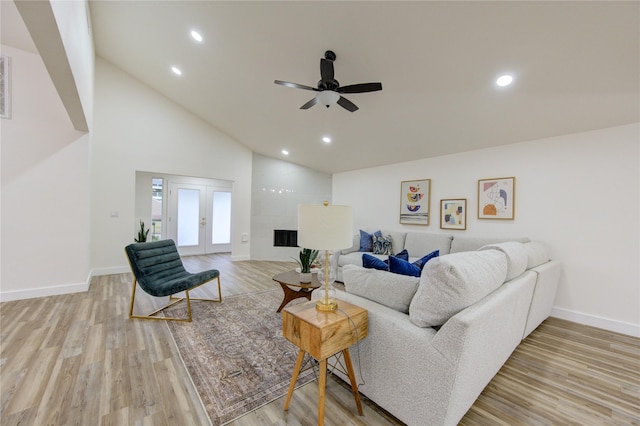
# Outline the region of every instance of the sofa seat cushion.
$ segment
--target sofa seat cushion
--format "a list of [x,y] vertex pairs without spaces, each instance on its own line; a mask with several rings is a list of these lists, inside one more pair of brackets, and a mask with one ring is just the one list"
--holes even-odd
[[354,294],[376,302],[405,314],[409,312],[409,306],[413,297],[417,290],[420,279],[417,277],[402,275],[374,269],[368,269],[353,265],[345,265],[343,269],[343,274],[345,289],[348,293]]
[[412,301],[409,310],[410,320],[419,327],[440,326],[447,322],[449,318],[478,301],[502,285],[507,275],[507,260],[505,254],[498,250],[485,250],[481,251],[463,252],[440,257],[433,259],[426,264],[420,278],[420,284]]

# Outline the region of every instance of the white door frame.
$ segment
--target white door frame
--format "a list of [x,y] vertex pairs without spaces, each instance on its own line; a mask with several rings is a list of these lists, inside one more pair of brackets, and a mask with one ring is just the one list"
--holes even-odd
[[[221,252],[231,252],[231,223],[229,231],[229,242],[224,244],[212,244],[213,222],[213,201],[215,192],[225,192],[232,193],[231,188],[225,187],[168,181],[167,212],[167,236],[175,241],[180,255],[197,255]],[[180,245],[178,238],[178,195],[180,189],[195,190],[199,191],[198,235],[197,239],[198,243],[194,245]]]

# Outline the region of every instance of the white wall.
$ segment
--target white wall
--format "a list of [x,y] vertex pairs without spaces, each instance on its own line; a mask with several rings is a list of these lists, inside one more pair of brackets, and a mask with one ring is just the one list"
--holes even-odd
[[[92,202],[91,223],[92,245],[91,256],[94,275],[129,271],[123,250],[135,234],[137,223],[135,215],[135,181],[136,171],[152,172],[233,181],[232,216],[232,260],[249,259],[250,249],[248,242],[241,242],[241,233],[250,233],[251,184],[252,159],[250,150],[99,57],[96,61],[95,98],[92,162]],[[119,217],[111,217],[111,212],[118,212]]]
[[2,52],[12,58],[12,118],[1,120],[1,188],[2,209],[1,224],[2,263],[0,287],[2,301],[87,290],[88,286],[89,268],[89,135],[75,131],[39,55],[2,45]]
[[[552,257],[563,262],[564,268],[552,315],[562,318],[633,335],[640,335],[640,273],[639,269],[640,167],[640,124],[630,125],[510,145],[338,174],[333,176],[333,199],[336,204],[354,205],[355,228],[374,227],[410,231],[443,232],[472,236],[526,236],[546,244]],[[516,211],[514,221],[477,220],[477,180],[482,178],[516,176]],[[400,181],[432,178],[431,223],[428,227],[398,224]],[[439,230],[439,203],[442,198],[467,198],[469,210],[467,231]]]
[[251,219],[252,228],[251,243],[251,259],[263,260],[292,261],[292,257],[298,258],[299,248],[281,247],[273,247],[273,233],[274,229],[291,230],[297,230],[298,204],[320,204],[324,201],[331,201],[331,175],[317,171],[285,161],[260,155],[253,154],[253,165]]

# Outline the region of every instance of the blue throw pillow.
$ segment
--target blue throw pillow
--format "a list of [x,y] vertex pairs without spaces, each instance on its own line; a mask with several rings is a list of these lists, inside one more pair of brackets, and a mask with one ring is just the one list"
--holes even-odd
[[363,267],[365,268],[376,269],[381,270],[388,271],[389,269],[387,262],[377,258],[377,257],[365,253],[362,255]]
[[436,250],[432,252],[413,262],[413,265],[416,266],[422,270],[428,261],[436,257],[439,257],[439,250]]
[[419,277],[421,273],[421,269],[413,264],[407,261],[398,258],[390,255],[389,260],[389,272],[405,275]]
[[405,249],[395,255],[394,256],[403,260],[408,261],[409,259],[409,255],[407,250]]
[[373,252],[373,236],[382,236],[381,231],[377,231],[372,234],[370,234],[360,229],[360,245],[359,252]]

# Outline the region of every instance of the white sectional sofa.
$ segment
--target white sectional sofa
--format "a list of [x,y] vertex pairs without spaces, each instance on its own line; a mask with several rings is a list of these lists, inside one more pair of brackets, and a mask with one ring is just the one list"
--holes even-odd
[[[561,270],[560,262],[550,260],[543,246],[536,242],[509,242],[486,245],[484,239],[467,239],[451,245],[445,252],[447,237],[452,244],[456,239],[438,233],[430,243],[424,238],[419,244],[412,234],[407,232],[403,247],[422,251],[441,249],[442,255],[429,261],[418,277],[400,275],[381,270],[367,269],[353,263],[340,264],[345,290],[338,292],[338,298],[366,308],[369,316],[368,337],[352,347],[351,352],[360,392],[406,424],[438,426],[457,424],[521,341],[550,314]],[[342,373],[335,373],[347,380]]]
[[[391,237],[393,255],[405,250],[409,253],[409,261],[413,262],[424,255],[436,250],[442,255],[464,251],[476,250],[482,246],[488,244],[509,241],[529,242],[529,238],[524,237],[516,238],[496,238],[460,237],[449,234],[442,234],[418,232],[401,232],[367,228],[363,230],[371,234],[380,231],[381,235]],[[362,266],[362,257],[365,253],[384,260],[389,256],[375,254],[371,251],[360,251],[361,244],[360,233],[354,235],[352,247],[336,252],[333,258],[333,267],[336,272],[336,281],[343,282],[342,269],[344,265],[351,264]]]

